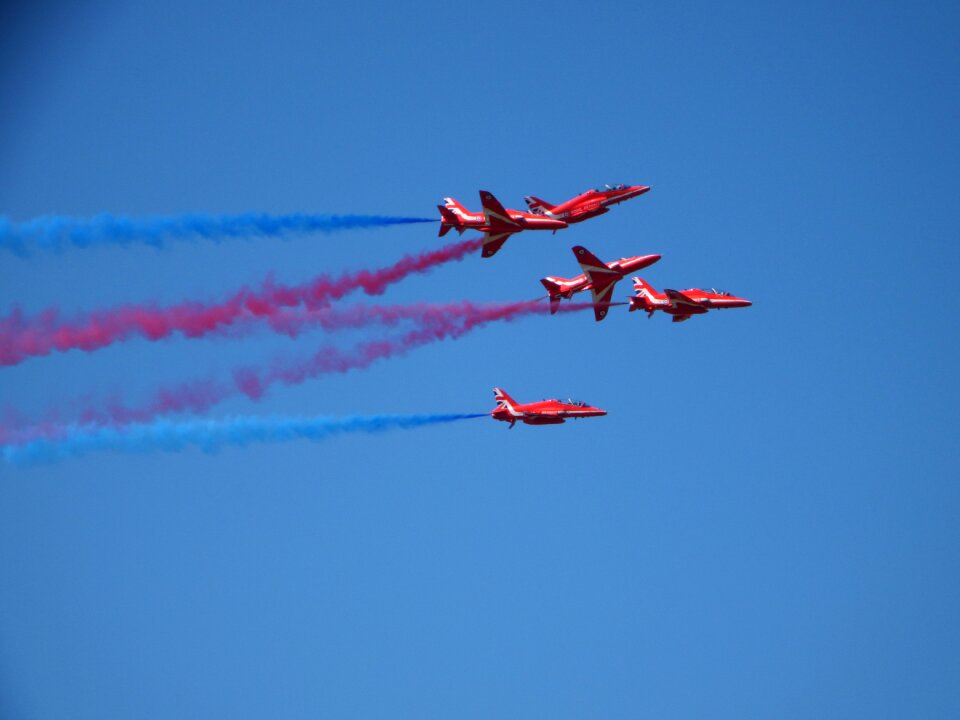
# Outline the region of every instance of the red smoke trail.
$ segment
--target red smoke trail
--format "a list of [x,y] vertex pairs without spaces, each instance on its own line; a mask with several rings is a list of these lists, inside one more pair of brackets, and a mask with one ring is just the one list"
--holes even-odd
[[96,312],[66,321],[58,309],[48,309],[33,317],[25,317],[18,309],[0,321],[0,365],[14,365],[29,357],[46,355],[54,351],[77,349],[90,352],[136,335],[155,341],[178,333],[191,338],[199,337],[244,319],[272,319],[285,307],[301,306],[316,309],[359,288],[370,295],[381,295],[387,287],[414,273],[422,273],[447,262],[458,261],[481,246],[482,239],[471,239],[417,255],[407,256],[386,268],[345,273],[335,278],[323,274],[309,282],[293,286],[278,285],[268,278],[257,288],[243,288],[223,301],[211,303],[187,302],[167,307],[132,305]]
[[[211,379],[195,381],[157,391],[151,400],[139,407],[126,406],[118,401],[101,406],[91,405],[80,412],[80,424],[115,425],[149,421],[162,415],[185,412],[200,413],[231,396],[242,394],[255,401],[261,399],[273,385],[294,385],[322,375],[347,372],[368,367],[380,360],[402,356],[415,348],[446,339],[456,339],[488,323],[513,320],[530,315],[549,313],[549,307],[535,300],[515,303],[479,306],[468,302],[424,308],[418,327],[397,337],[361,343],[346,351],[326,345],[305,360],[277,362],[265,369],[246,367],[234,369],[230,382],[220,382]],[[39,424],[25,430],[0,430],[0,442],[9,444],[20,443],[47,436]],[[568,303],[559,307],[558,312],[575,312],[593,308],[592,303]],[[62,427],[63,419],[58,417],[54,426]]]
[[[455,302],[446,304],[420,303],[397,305],[371,305],[360,303],[348,305],[338,305],[312,310],[282,308],[271,314],[267,321],[274,332],[295,338],[308,329],[319,328],[328,331],[363,328],[375,325],[394,327],[405,322],[421,323],[436,322],[437,317],[460,316],[475,304],[467,302]],[[230,331],[225,333],[231,337],[242,337],[259,323],[245,321],[235,323]]]

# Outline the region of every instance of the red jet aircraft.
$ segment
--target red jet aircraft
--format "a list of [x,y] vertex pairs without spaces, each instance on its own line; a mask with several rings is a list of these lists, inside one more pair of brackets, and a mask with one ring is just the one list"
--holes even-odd
[[495,409],[490,413],[494,420],[509,422],[511,430],[517,421],[532,425],[562,424],[568,418],[578,419],[588,417],[603,416],[607,414],[604,410],[570,400],[565,403],[555,400],[545,400],[537,402],[524,404],[518,404],[502,390],[494,387],[494,392],[497,403]]
[[444,198],[446,204],[437,206],[441,215],[440,238],[454,228],[461,234],[465,230],[476,230],[485,234],[482,251],[482,257],[492,257],[511,235],[528,229],[539,230],[556,230],[568,227],[568,222],[547,216],[513,210],[506,210],[490,192],[481,190],[479,194],[483,210],[482,214],[473,214],[453,198]]
[[591,189],[559,205],[554,206],[534,196],[525,197],[529,210],[534,214],[564,221],[569,224],[579,222],[608,212],[609,207],[624,201],[643,194],[650,190],[650,186],[629,186],[621,184],[613,186],[606,185],[604,189]]
[[659,310],[673,316],[673,322],[681,322],[688,319],[695,314],[703,314],[712,309],[747,307],[751,306],[752,302],[715,289],[707,291],[695,288],[680,291],[665,289],[664,293],[657,292],[647,283],[638,277],[633,277],[636,294],[630,298],[630,311],[645,310],[651,318],[655,310]]
[[550,300],[551,314],[556,312],[562,298],[570,299],[573,294],[586,290],[591,290],[596,320],[600,321],[606,316],[614,287],[618,281],[628,274],[650,266],[661,259],[660,255],[633,256],[608,263],[604,263],[582,246],[576,246],[571,249],[585,274],[569,279],[549,276],[540,281],[546,289]]

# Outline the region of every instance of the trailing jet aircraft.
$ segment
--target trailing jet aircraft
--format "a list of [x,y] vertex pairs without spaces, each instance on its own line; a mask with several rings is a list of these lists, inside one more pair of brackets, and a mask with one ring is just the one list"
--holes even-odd
[[475,230],[485,234],[482,250],[482,257],[490,257],[496,253],[511,235],[526,230],[557,230],[569,227],[567,222],[542,215],[507,209],[489,192],[481,190],[479,194],[483,210],[482,214],[472,213],[453,198],[445,198],[445,204],[437,206],[441,216],[440,238],[454,228],[460,233],[466,230]]
[[540,281],[547,291],[550,300],[551,314],[556,312],[562,298],[570,299],[573,294],[591,289],[596,321],[600,321],[606,316],[615,284],[629,273],[636,272],[653,264],[661,259],[660,255],[633,256],[608,263],[604,263],[582,246],[574,246],[572,250],[584,273],[571,279],[548,276]]
[[662,311],[673,316],[673,322],[681,322],[696,314],[703,314],[712,309],[747,307],[753,305],[750,301],[716,289],[706,290],[695,288],[680,291],[665,289],[663,293],[659,293],[643,280],[638,277],[633,277],[636,294],[630,298],[630,311],[645,310],[650,318],[656,310]]
[[501,389],[494,387],[494,392],[497,403],[495,409],[490,413],[494,420],[509,422],[511,430],[517,421],[531,425],[562,424],[569,418],[576,419],[590,417],[603,416],[607,414],[604,410],[590,406],[584,403],[569,400],[565,403],[558,400],[545,400],[533,403],[521,404],[517,403]]
[[611,206],[646,193],[650,190],[650,186],[629,186],[620,184],[615,186],[606,185],[604,189],[591,189],[559,205],[552,205],[543,200],[533,196],[525,197],[530,213],[564,221],[570,224],[578,222],[606,213]]

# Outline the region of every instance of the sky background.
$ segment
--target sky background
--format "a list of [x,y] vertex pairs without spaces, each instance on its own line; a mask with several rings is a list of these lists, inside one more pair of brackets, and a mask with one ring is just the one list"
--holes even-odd
[[[516,208],[529,193],[556,203],[601,183],[650,184],[652,192],[565,232],[516,235],[491,261],[474,256],[390,288],[380,302],[521,300],[540,293],[539,277],[578,273],[570,247],[581,243],[604,259],[654,252],[664,259],[643,274],[655,287],[718,286],[753,300],[754,307],[673,323],[616,308],[602,324],[581,313],[495,325],[356,372],[221,403],[207,415],[486,412],[497,384],[521,401],[572,395],[610,411],[604,419],[516,430],[484,419],[418,430],[205,452],[98,454],[57,464],[0,468],[0,714],[5,720],[67,718],[956,717],[960,714],[957,323],[952,290],[960,273],[958,5],[879,2],[533,4],[171,2],[38,3],[0,15],[0,213],[18,221],[41,215],[314,212],[432,215],[444,195],[476,208],[480,187]],[[284,283],[392,261],[448,242],[426,225],[314,236],[0,256],[0,309],[81,311],[127,302],[215,299],[270,272]],[[0,369],[0,404],[30,416],[81,398],[118,394],[134,402],[159,385],[358,340],[357,335],[274,337],[265,332],[248,339],[129,341],[92,354],[73,351]]]

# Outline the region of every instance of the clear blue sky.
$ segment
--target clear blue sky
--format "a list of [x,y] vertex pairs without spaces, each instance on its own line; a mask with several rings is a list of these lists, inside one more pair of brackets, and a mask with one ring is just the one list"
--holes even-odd
[[[393,287],[383,301],[512,300],[536,296],[542,275],[576,273],[570,245],[583,244],[602,257],[662,253],[645,277],[658,287],[719,286],[752,299],[755,306],[674,324],[621,309],[599,325],[586,315],[532,319],[482,330],[369,369],[272,392],[262,403],[234,399],[209,413],[484,412],[498,384],[520,399],[574,395],[609,410],[606,418],[556,427],[513,429],[485,420],[388,435],[178,454],[99,454],[55,465],[0,469],[0,717],[12,719],[80,718],[901,717],[948,718],[960,716],[957,318],[952,289],[960,273],[958,15],[956,3],[553,3],[197,3],[94,2],[68,11],[49,4],[5,15],[0,56],[0,213],[21,221],[42,214],[316,211],[428,215],[445,194],[475,206],[478,188],[490,189],[513,208],[531,193],[555,202],[605,181],[650,184],[651,193],[564,233],[518,235],[490,262],[474,258]],[[127,301],[215,298],[268,272],[289,283],[326,271],[379,265],[440,244],[431,225],[302,238],[0,257],[0,308],[88,310]],[[156,385],[280,355],[299,358],[330,339],[319,333],[296,339],[132,341],[89,355],[72,351],[0,371],[1,405],[32,413],[68,400],[117,392],[136,401]]]

